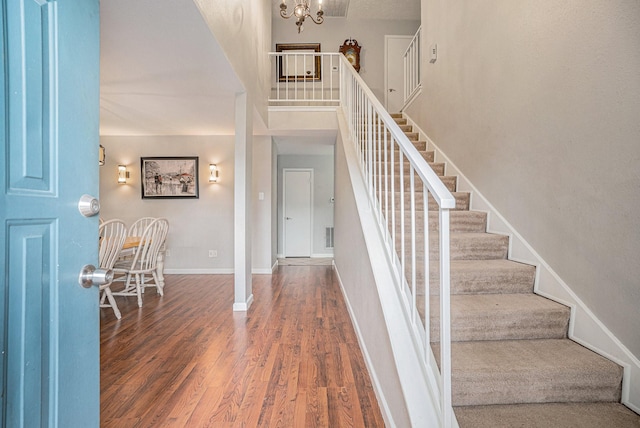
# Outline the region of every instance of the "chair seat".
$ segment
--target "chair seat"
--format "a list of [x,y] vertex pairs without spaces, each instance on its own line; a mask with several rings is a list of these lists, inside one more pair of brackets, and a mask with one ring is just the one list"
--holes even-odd
[[113,295],[118,296],[137,296],[138,300],[138,306],[142,308],[142,295],[147,287],[155,287],[158,293],[162,296],[164,284],[158,277],[157,270],[157,264],[159,253],[163,246],[168,230],[168,220],[161,218],[152,220],[141,234],[138,245],[134,249],[132,259],[120,259],[114,265],[114,282],[121,282],[124,284],[122,289],[112,291]]

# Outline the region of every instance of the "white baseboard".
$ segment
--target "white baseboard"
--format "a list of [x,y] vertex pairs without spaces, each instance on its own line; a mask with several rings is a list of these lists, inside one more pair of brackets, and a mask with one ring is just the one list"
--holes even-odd
[[356,319],[354,315],[352,307],[345,290],[343,283],[334,260],[332,265],[336,275],[348,312],[358,340],[359,345],[363,355],[364,361],[371,379],[373,388],[386,426],[390,427],[394,426],[391,412],[376,372],[366,345],[362,339],[362,334]]
[[332,253],[325,253],[327,254],[321,253],[315,253],[311,255],[311,258],[331,258],[335,255]]
[[244,312],[248,311],[254,299],[253,294],[251,294],[248,298],[246,302],[235,302],[233,305],[233,311],[236,312]]
[[509,259],[536,266],[536,278],[534,291],[540,295],[572,308],[568,334],[571,339],[593,351],[615,362],[624,368],[624,374],[622,390],[622,403],[640,414],[640,360],[629,351],[617,338],[593,313],[549,265],[516,230],[478,190],[444,153],[410,117],[405,114],[406,119],[435,152],[436,162],[446,162],[447,175],[456,175],[458,179],[458,190],[472,192],[470,209],[488,212],[487,232],[510,235],[509,252]]
[[165,269],[163,274],[179,274],[186,275],[207,274],[220,275],[233,274],[234,272],[233,268],[218,268],[214,269]]
[[252,270],[252,274],[265,275],[271,275],[273,272],[273,268],[255,268],[253,269]]
[[[330,253],[312,253],[310,257],[313,258],[330,258],[334,256],[334,253],[332,252]],[[277,258],[286,258],[285,255],[281,254],[277,254]]]

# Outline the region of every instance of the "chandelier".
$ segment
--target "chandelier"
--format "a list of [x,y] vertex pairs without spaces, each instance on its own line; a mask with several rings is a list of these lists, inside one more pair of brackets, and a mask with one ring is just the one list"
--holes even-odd
[[299,34],[304,29],[303,24],[306,18],[310,18],[315,24],[322,24],[324,20],[323,16],[324,14],[322,7],[322,0],[318,0],[318,9],[315,20],[311,14],[310,9],[310,0],[295,0],[295,5],[293,11],[288,14],[286,0],[282,0],[280,7],[280,13],[281,17],[288,19],[295,16]]

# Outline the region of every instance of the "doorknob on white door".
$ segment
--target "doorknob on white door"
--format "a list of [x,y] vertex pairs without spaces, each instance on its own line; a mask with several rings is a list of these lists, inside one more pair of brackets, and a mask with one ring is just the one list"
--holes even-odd
[[286,217],[286,220],[290,220],[293,218],[289,217]]
[[392,88],[391,89],[390,87],[389,92],[395,92],[396,90]]

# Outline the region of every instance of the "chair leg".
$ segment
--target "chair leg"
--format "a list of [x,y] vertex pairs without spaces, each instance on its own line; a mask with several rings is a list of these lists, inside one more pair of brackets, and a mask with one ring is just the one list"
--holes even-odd
[[117,319],[121,319],[121,313],[117,305],[114,297],[109,287],[108,287],[103,291],[106,296],[112,308]]
[[138,302],[138,305],[141,309],[142,305],[141,284],[140,274],[135,274],[136,286],[136,290]]
[[163,293],[164,283],[160,281],[159,280],[156,271],[152,271],[152,275],[154,279],[156,288],[159,295],[161,296],[165,295]]

